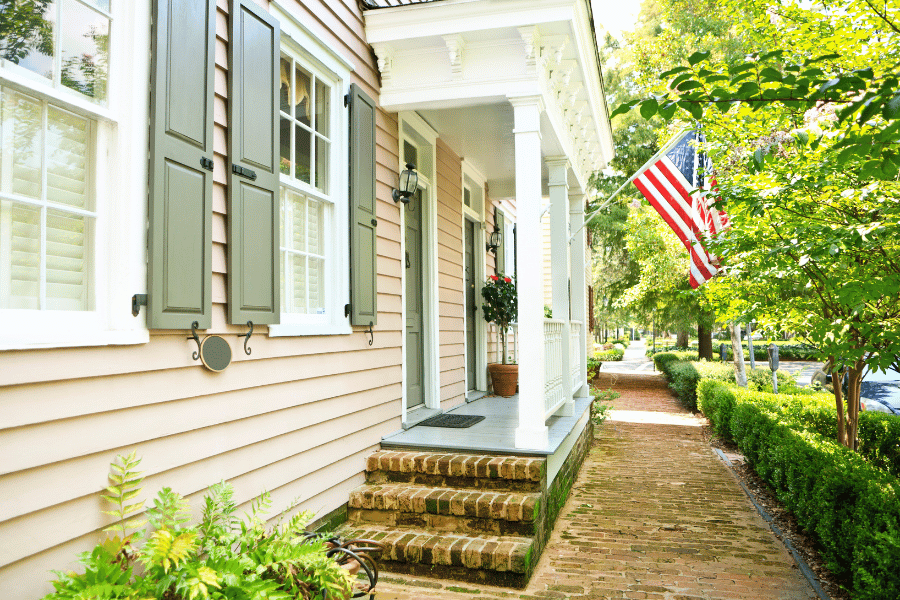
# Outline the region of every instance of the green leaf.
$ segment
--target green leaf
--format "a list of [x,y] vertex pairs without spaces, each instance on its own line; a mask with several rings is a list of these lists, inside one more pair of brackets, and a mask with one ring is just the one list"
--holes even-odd
[[678,66],[659,74],[660,79],[666,79],[672,76],[685,71],[690,71],[689,67],[683,66]]
[[756,64],[753,62],[746,62],[738,64],[729,66],[728,71],[733,75],[755,68]]
[[821,94],[830,89],[838,85],[841,81],[840,76],[835,78],[831,79],[826,82],[820,86],[817,93]]
[[767,53],[760,56],[759,61],[762,62],[766,61],[772,58],[780,58],[784,55],[784,50],[778,49],[780,50],[775,50]]
[[859,124],[863,124],[870,119],[873,115],[877,113],[881,107],[880,103],[877,102],[873,102],[873,97],[865,101],[863,108],[858,119]]
[[698,103],[694,102],[680,101],[678,105],[685,110],[690,113],[693,118],[698,120],[702,118],[703,114],[703,110],[702,106]]
[[809,59],[804,62],[804,66],[806,66],[819,62],[827,60],[831,60],[841,58],[840,54],[831,53],[833,54],[829,54],[823,55]]
[[677,109],[678,104],[674,101],[668,101],[667,103],[661,106],[658,113],[660,117],[666,120],[670,120],[674,115]]
[[688,57],[688,63],[693,66],[705,60],[712,54],[708,51],[699,51],[694,53]]
[[862,78],[870,80],[874,78],[874,73],[872,67],[868,67],[852,71],[852,73]]
[[643,101],[640,106],[640,113],[643,118],[648,120],[654,116],[658,111],[659,106],[656,99],[651,98],[651,99]]
[[863,99],[852,103],[843,109],[838,113],[838,122],[842,122],[853,114],[862,106],[866,99]]
[[771,67],[766,67],[760,72],[760,76],[763,82],[778,82],[782,81],[782,74],[777,70]]
[[900,118],[900,92],[892,98],[884,103],[882,113],[885,119],[891,120]]
[[801,130],[795,131],[795,135],[800,145],[805,146],[809,143],[809,136],[808,132]]
[[621,104],[610,114],[610,118],[617,116],[617,115],[626,113],[630,111],[634,106],[640,102],[640,100],[632,100]]
[[737,90],[736,95],[739,98],[743,99],[747,99],[755,95],[759,92],[759,86],[754,82],[750,81],[742,84],[740,88]]
[[699,89],[703,87],[701,83],[697,81],[693,80],[689,80],[682,83],[677,86],[677,91],[683,93],[695,89]]

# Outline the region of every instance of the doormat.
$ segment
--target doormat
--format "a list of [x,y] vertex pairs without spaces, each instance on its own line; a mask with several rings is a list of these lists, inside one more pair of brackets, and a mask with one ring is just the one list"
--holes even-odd
[[447,428],[468,428],[485,419],[486,416],[454,414],[440,414],[420,422],[418,425],[430,427]]

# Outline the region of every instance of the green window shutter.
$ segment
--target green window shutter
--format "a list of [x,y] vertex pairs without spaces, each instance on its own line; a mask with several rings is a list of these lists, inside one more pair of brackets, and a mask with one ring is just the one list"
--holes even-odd
[[228,188],[228,319],[230,324],[243,324],[249,321],[259,324],[276,324],[280,317],[280,280],[279,139],[279,87],[280,23],[251,0],[230,0],[228,145],[229,157]]
[[498,273],[506,274],[505,253],[505,245],[507,241],[505,239],[505,217],[503,213],[495,210],[495,230],[501,231],[501,236],[503,236],[501,245],[497,247],[495,258],[496,269]]
[[211,263],[214,60],[216,0],[154,0],[151,86],[148,256],[149,260],[148,326],[152,329],[190,329],[193,321],[197,321],[201,330],[211,327]]
[[375,127],[376,107],[374,101],[356,85],[352,84],[349,91],[350,111],[350,227],[351,324],[363,326],[377,323],[376,247],[375,182]]

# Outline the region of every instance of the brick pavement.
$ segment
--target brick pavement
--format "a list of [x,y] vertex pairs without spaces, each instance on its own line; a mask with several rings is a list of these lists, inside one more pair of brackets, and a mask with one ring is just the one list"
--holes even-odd
[[717,458],[702,436],[701,421],[680,407],[658,374],[609,374],[600,383],[602,388],[612,386],[623,394],[614,403],[613,416],[597,431],[596,438],[532,579],[524,591],[383,573],[378,589],[377,600],[540,598],[711,600],[750,600],[757,599],[808,600],[816,597],[783,545],[778,541],[744,495],[734,477]]

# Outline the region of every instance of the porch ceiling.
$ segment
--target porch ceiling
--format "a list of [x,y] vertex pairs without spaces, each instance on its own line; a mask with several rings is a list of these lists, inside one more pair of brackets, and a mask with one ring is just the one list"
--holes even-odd
[[594,41],[588,0],[442,0],[367,11],[365,17],[367,38],[377,56],[382,79],[380,105],[388,111],[416,110],[453,149],[480,168],[487,178],[493,197],[514,196],[515,158],[511,97],[541,96],[545,108],[541,121],[542,156],[567,156],[571,165],[570,186],[586,190],[590,173],[604,167],[613,155],[613,145]]

